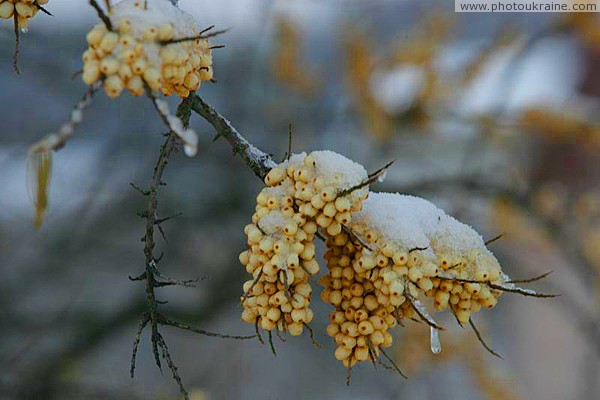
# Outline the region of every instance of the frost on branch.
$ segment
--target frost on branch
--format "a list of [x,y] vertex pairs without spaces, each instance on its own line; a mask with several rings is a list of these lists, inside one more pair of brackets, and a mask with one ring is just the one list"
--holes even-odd
[[116,98],[126,89],[134,96],[144,95],[146,85],[153,90],[168,96],[175,93],[181,97],[186,98],[200,87],[202,81],[211,80],[213,75],[212,64],[212,51],[207,40],[193,18],[166,0],[124,0],[112,6],[108,14],[108,20],[98,24],[87,34],[88,49],[83,54],[84,67],[82,79],[88,86],[99,80],[104,81],[104,90],[109,97]]
[[317,151],[308,155],[300,154],[272,169],[264,180],[267,185],[257,197],[256,211],[245,231],[248,238],[248,249],[240,255],[240,260],[253,277],[244,284],[242,320],[255,324],[270,332],[288,332],[295,336],[301,334],[303,326],[312,320],[313,314],[309,307],[311,288],[309,277],[319,271],[312,242],[317,235],[326,242],[327,274],[319,279],[324,288],[320,298],[334,307],[327,330],[336,343],[335,357],[350,369],[356,362],[369,360],[383,363],[381,356],[393,363],[383,349],[392,345],[393,339],[389,329],[406,319],[419,319],[429,325],[431,332],[431,350],[437,354],[442,350],[438,334],[441,328],[429,314],[422,300],[431,297],[436,311],[451,310],[460,324],[470,323],[486,348],[469,316],[483,307],[492,309],[503,291],[541,297],[533,291],[516,287],[502,271],[498,262],[481,237],[474,229],[458,221],[424,199],[399,194],[368,192],[368,184],[377,179],[378,173],[369,175],[363,167],[340,155],[329,151]]
[[168,105],[165,101],[158,99],[153,95],[149,94],[157,111],[161,117],[166,126],[182,140],[185,154],[190,157],[194,157],[197,153],[198,137],[195,131],[186,126],[179,118],[171,114]]

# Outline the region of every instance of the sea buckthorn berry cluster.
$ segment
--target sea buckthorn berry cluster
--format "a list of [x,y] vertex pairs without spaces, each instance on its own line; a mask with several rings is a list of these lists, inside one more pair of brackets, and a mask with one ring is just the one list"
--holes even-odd
[[87,35],[88,48],[83,55],[84,66],[82,79],[88,86],[99,80],[103,80],[105,93],[112,98],[118,97],[124,90],[128,90],[133,96],[143,95],[146,86],[169,97],[173,92],[184,98],[199,88],[202,81],[212,80],[212,52],[207,39],[198,37],[201,32],[193,18],[169,2],[162,0],[148,0],[146,10],[144,0],[124,0],[112,6],[109,13],[112,31],[103,23],[96,25]]
[[451,242],[448,237],[437,235],[432,238],[431,245],[439,261],[440,276],[446,276],[453,279],[437,278],[432,291],[425,293],[429,297],[434,298],[434,306],[437,311],[442,311],[450,307],[458,320],[463,324],[468,323],[471,313],[479,311],[483,307],[490,309],[495,306],[502,291],[494,289],[485,284],[503,285],[509,278],[503,273],[497,260],[485,246],[483,239],[474,230],[450,217],[447,217],[447,221],[455,235],[460,235],[464,240],[460,242]]
[[[369,219],[373,212],[370,208],[355,214],[350,231],[360,239],[354,242],[343,234],[328,239],[326,256],[329,275],[322,278],[321,282],[325,287],[321,298],[335,307],[327,333],[334,338],[338,347],[335,354],[336,358],[343,361],[345,366],[353,366],[357,361],[374,360],[379,356],[380,347],[389,347],[392,343],[392,337],[388,330],[395,326],[398,320],[413,317],[414,313],[413,307],[406,297],[406,293],[415,298],[425,289],[430,290],[433,286],[430,278],[435,276],[437,270],[434,254],[416,246],[414,237],[404,243],[386,235],[385,226],[376,224],[386,221]],[[365,203],[365,207],[374,202],[369,199]],[[358,330],[354,331],[354,324],[358,324]],[[345,336],[353,336],[356,340],[349,339]],[[347,318],[342,320],[340,312]]]
[[470,316],[482,307],[492,308],[501,294],[506,291],[537,297],[553,297],[517,287],[502,271],[498,262],[477,232],[446,214],[430,202],[416,197],[397,194],[368,192],[368,183],[375,179],[363,167],[340,155],[329,151],[318,151],[312,153],[295,155],[270,171],[265,178],[266,186],[256,198],[256,210],[252,217],[252,224],[245,227],[248,249],[240,254],[240,260],[252,278],[244,283],[242,320],[268,330],[287,331],[294,335],[301,334],[304,326],[312,320],[313,314],[309,307],[311,291],[309,276],[318,273],[319,267],[315,259],[314,237],[318,236],[325,241],[327,274],[319,279],[322,286],[321,299],[335,307],[326,330],[336,343],[335,357],[349,368],[361,361],[379,361],[380,353],[389,360],[384,348],[391,346],[393,341],[390,329],[403,319],[419,318],[429,324],[432,353],[440,353],[439,327],[420,300],[430,297],[437,312],[450,309],[461,324],[468,323],[476,330]]
[[[293,336],[302,334],[304,324],[311,322],[313,314],[309,306],[312,288],[308,277],[317,273],[319,268],[315,258],[314,238],[319,228],[326,232],[341,233],[342,226],[350,222],[350,211],[360,210],[362,200],[368,195],[368,189],[361,188],[344,194],[344,191],[366,180],[367,174],[363,167],[340,155],[329,151],[318,151],[308,155],[304,153],[294,156],[269,172],[265,178],[266,186],[256,198],[257,205],[251,224],[246,227],[248,249],[240,254],[240,260],[253,277],[244,284],[242,321],[256,323],[268,331],[276,328],[280,331],[288,331]],[[318,206],[311,205],[313,197],[315,202]]]
[[307,219],[294,209],[293,184],[289,181],[277,187],[265,187],[257,197],[256,211],[252,218],[253,223],[245,227],[247,237],[248,249],[240,254],[240,262],[246,266],[246,271],[254,277],[243,284],[243,304],[242,321],[258,324],[262,329],[269,331],[276,329],[280,332],[288,331],[292,336],[298,336],[303,332],[304,324],[312,322],[313,312],[309,307],[312,288],[309,282],[309,276],[318,273],[319,266],[315,259],[315,248],[313,241],[317,228],[316,223]]
[[0,0],[0,18],[5,19],[15,18],[16,14],[18,29],[25,30],[28,28],[29,20],[34,17],[43,5],[47,4],[50,0]]
[[362,187],[355,190],[349,190],[367,180],[367,171],[361,166],[336,153],[325,151],[318,151],[306,156],[301,163],[289,162],[287,168],[287,176],[294,181],[295,197],[299,212],[309,218],[314,219],[323,232],[330,236],[334,236],[342,232],[342,226],[348,226],[351,222],[351,214],[362,209],[362,203],[368,196],[368,187]]
[[481,307],[492,308],[502,292],[488,287],[485,282],[500,285],[508,280],[502,272],[499,263],[486,246],[480,235],[470,227],[447,215],[430,202],[416,197],[384,193],[372,193],[363,212],[356,213],[352,229],[362,235],[374,252],[363,250],[357,257],[359,270],[380,267],[368,276],[375,279],[382,293],[388,293],[389,301],[397,303],[403,298],[395,296],[402,284],[417,291],[411,295],[417,299],[419,293],[434,299],[434,306],[437,311],[442,311],[450,307],[461,323],[467,323],[472,312],[478,311]]
[[337,347],[334,354],[335,358],[343,362],[344,366],[351,367],[360,361],[378,359],[380,347],[389,347],[392,343],[392,337],[388,330],[396,325],[396,318],[394,314],[395,306],[388,301],[382,304],[379,291],[371,280],[356,272],[355,255],[360,252],[358,245],[352,242],[346,233],[341,233],[333,237],[329,237],[326,243],[328,249],[324,256],[327,261],[328,274],[319,280],[325,289],[321,293],[321,299],[336,308],[330,315],[330,322],[327,328],[327,334],[334,338]]
[[355,255],[354,268],[356,273],[373,282],[378,292],[378,296],[381,303],[385,304],[389,303],[396,307],[400,306],[405,302],[404,290],[414,286],[408,284],[411,282],[424,292],[432,290],[433,286],[432,280],[437,274],[438,270],[433,253],[424,248],[414,247],[385,236],[374,227],[367,226],[357,223],[352,226],[353,231],[362,236],[369,248],[364,248]]

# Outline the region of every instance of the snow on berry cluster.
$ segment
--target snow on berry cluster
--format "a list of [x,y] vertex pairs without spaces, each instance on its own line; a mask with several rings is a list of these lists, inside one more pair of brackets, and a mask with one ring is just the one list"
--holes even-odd
[[0,18],[5,19],[16,18],[18,28],[25,31],[28,27],[30,19],[34,17],[43,5],[47,4],[50,0],[0,0]]
[[493,308],[503,289],[511,290],[512,285],[481,237],[474,229],[449,216],[430,202],[416,197],[392,193],[369,193],[367,183],[373,180],[362,166],[336,153],[328,151],[316,151],[308,155],[304,153],[293,157],[270,171],[265,180],[266,186],[257,197],[256,211],[245,230],[248,240],[248,249],[239,258],[253,278],[244,283],[242,321],[256,324],[266,330],[288,331],[293,335],[301,335],[303,326],[312,320],[313,314],[308,307],[312,290],[309,277],[318,273],[319,267],[315,259],[314,237],[318,236],[325,241],[327,274],[319,278],[323,288],[320,298],[334,307],[326,331],[336,342],[335,358],[349,368],[360,361],[377,360],[383,348],[393,345],[390,331],[400,320],[417,317],[425,319],[432,328],[432,351],[439,352],[437,327],[420,300],[431,298],[436,312],[450,309],[461,324],[469,322],[471,314],[482,307]]
[[244,283],[243,309],[242,318],[245,322],[257,324],[266,331],[276,329],[280,332],[288,331],[293,336],[301,335],[305,325],[312,321],[313,313],[309,306],[312,289],[308,276],[318,274],[319,266],[315,259],[314,237],[319,227],[326,232],[340,233],[342,229],[342,223],[347,224],[350,220],[350,210],[360,210],[361,196],[366,196],[366,190],[342,195],[341,191],[361,182],[367,175],[363,167],[333,152],[321,151],[315,153],[295,155],[287,161],[269,172],[265,179],[266,186],[257,197],[256,211],[252,218],[252,224],[245,227],[248,249],[240,254],[240,261],[254,278]]
[[439,312],[451,307],[461,323],[468,323],[471,312],[479,311],[481,306],[492,308],[501,292],[489,289],[484,285],[469,281],[486,282],[501,285],[506,279],[497,260],[487,248],[481,236],[472,228],[447,215],[433,204],[421,198],[391,193],[372,193],[363,210],[355,215],[353,230],[364,237],[367,244],[372,250],[364,248],[357,255],[355,268],[359,274],[372,270],[368,275],[378,289],[388,296],[391,303],[395,305],[403,304],[402,288],[408,288],[411,294],[423,294],[434,299],[434,307]]
[[212,52],[207,39],[199,37],[201,32],[193,17],[176,7],[168,1],[160,0],[148,0],[146,9],[146,2],[141,0],[124,0],[112,6],[109,12],[112,30],[108,29],[104,23],[97,24],[87,35],[88,48],[83,55],[84,66],[82,79],[89,85],[103,79],[105,93],[112,98],[118,97],[124,90],[128,90],[134,97],[144,94],[146,84],[151,89],[169,96],[174,93],[184,98],[200,87],[202,81],[212,80]]

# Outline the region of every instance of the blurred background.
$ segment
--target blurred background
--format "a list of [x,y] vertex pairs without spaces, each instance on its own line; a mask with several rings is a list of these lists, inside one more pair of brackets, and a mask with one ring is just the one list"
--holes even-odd
[[[293,124],[293,148],[296,152],[330,148],[374,170],[396,158],[383,183],[373,184],[371,190],[401,192],[425,197],[489,238],[505,234],[490,246],[511,278],[528,278],[553,269],[553,275],[530,287],[563,295],[555,299],[533,299],[505,293],[495,310],[484,310],[474,316],[489,344],[505,358],[500,360],[486,353],[471,330],[458,328],[450,316],[436,316],[447,329],[441,334],[442,354],[430,353],[428,326],[417,323],[395,328],[394,358],[410,380],[367,363],[354,368],[352,386],[346,387],[346,369],[333,358],[334,342],[324,334],[330,307],[321,303],[314,280],[315,334],[323,349],[315,348],[307,336],[276,343],[277,357],[257,341],[224,341],[163,327],[163,333],[192,399],[598,399],[600,395],[600,27],[599,14],[454,14],[453,2],[402,0],[180,0],[180,7],[194,15],[202,25],[233,29],[212,41],[227,46],[214,52],[216,84],[205,83],[198,93],[230,120],[250,141],[280,161],[287,149],[287,126]],[[147,201],[128,185],[148,186],[164,129],[149,100],[125,95],[113,102],[99,93],[73,140],[55,154],[49,209],[43,229],[34,231],[32,203],[27,191],[27,146],[59,127],[86,89],[72,74],[81,68],[86,32],[97,21],[94,11],[83,0],[60,0],[47,4],[54,17],[38,14],[21,40],[21,76],[13,73],[11,59],[14,46],[12,24],[0,19],[0,394],[0,399],[179,399],[178,390],[167,369],[162,375],[154,363],[147,331],[142,335],[135,379],[128,377],[132,342],[146,302],[143,285],[127,279],[144,271],[143,236],[146,222],[135,215]],[[160,196],[159,215],[184,214],[164,225],[168,242],[157,236],[162,272],[179,279],[206,277],[197,288],[158,288],[164,314],[204,329],[229,334],[253,334],[253,328],[239,320],[241,285],[248,278],[237,257],[246,244],[242,228],[249,221],[261,184],[222,139],[213,142],[213,128],[195,115],[191,126],[201,135],[200,153],[193,160],[177,153],[169,164]]]

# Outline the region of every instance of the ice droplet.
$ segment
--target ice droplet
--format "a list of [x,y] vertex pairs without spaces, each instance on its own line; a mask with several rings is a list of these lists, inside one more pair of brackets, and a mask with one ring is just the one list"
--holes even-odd
[[432,353],[437,354],[441,353],[441,349],[442,350],[440,341],[439,336],[439,330],[433,327],[430,327],[430,337],[431,349]]
[[387,174],[387,170],[385,170],[378,176],[377,180],[379,183],[383,183],[386,178]]
[[27,34],[29,30],[27,29],[29,28],[22,28],[20,29],[21,33],[26,34]]

